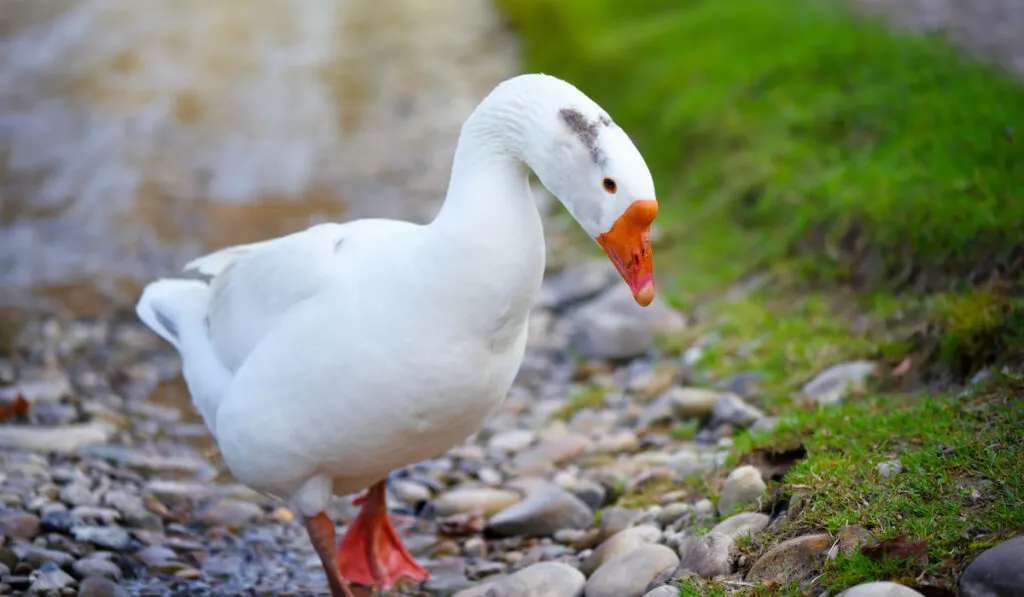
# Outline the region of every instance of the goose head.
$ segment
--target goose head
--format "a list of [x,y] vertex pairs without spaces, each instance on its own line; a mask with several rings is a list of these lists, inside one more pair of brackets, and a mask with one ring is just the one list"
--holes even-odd
[[572,216],[605,252],[632,292],[637,303],[645,307],[654,300],[653,255],[650,243],[650,228],[658,212],[653,179],[645,160],[626,132],[598,105],[567,82],[563,91],[553,95],[561,101],[547,103],[542,126],[531,141],[538,154],[530,165],[541,182],[566,208]]

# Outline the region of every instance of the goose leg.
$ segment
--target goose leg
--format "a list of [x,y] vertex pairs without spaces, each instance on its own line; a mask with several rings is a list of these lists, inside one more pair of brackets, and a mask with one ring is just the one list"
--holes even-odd
[[358,516],[351,523],[338,550],[338,565],[344,577],[363,586],[388,588],[393,587],[399,579],[407,576],[418,583],[429,578],[429,573],[417,564],[404,547],[397,532],[390,522],[385,502],[385,482],[381,481],[371,487],[365,496],[355,502],[363,507]]
[[324,513],[322,512],[313,517],[307,517],[305,520],[310,539],[323,565],[331,591],[332,597],[353,597],[347,583],[342,577],[337,562],[335,548],[336,535],[333,521]]

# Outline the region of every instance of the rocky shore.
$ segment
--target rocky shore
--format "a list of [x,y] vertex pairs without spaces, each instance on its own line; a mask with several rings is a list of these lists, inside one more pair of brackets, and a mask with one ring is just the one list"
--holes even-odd
[[[389,498],[392,515],[410,549],[434,576],[422,586],[400,588],[395,594],[476,597],[669,596],[679,590],[668,583],[684,576],[717,577],[740,590],[757,582],[812,583],[823,562],[872,541],[867,530],[851,525],[836,535],[814,533],[782,541],[751,560],[744,543],[787,520],[787,505],[765,490],[774,473],[769,467],[728,462],[734,433],[740,429],[767,430],[777,422],[757,405],[756,374],[737,376],[712,389],[694,388],[693,348],[681,357],[666,357],[657,347],[660,334],[686,329],[687,317],[660,302],[641,310],[604,261],[587,261],[548,277],[534,313],[527,357],[510,395],[481,432],[443,456],[393,473]],[[127,314],[88,320],[31,319],[0,364],[2,474],[0,478],[0,594],[109,596],[128,595],[324,595],[327,587],[303,528],[288,509],[234,483],[219,467],[211,440],[189,405],[175,354]],[[828,403],[874,372],[872,363],[856,362],[827,369],[803,389],[808,399]],[[848,595],[915,595],[911,588],[863,587]],[[354,515],[351,498],[337,499],[334,514],[341,526]],[[885,474],[900,474],[899,462],[892,462]],[[1019,556],[1020,541],[1003,549]]]

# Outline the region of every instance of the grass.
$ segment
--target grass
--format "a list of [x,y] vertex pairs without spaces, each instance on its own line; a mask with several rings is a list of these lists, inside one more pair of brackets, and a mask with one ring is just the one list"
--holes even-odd
[[[961,394],[949,382],[962,383],[981,370],[1024,365],[1024,233],[1018,223],[1024,220],[1024,89],[1003,72],[970,61],[937,38],[895,34],[877,22],[854,17],[837,3],[802,0],[638,0],[498,0],[510,23],[523,37],[528,67],[570,80],[603,105],[640,146],[654,175],[661,205],[655,249],[661,296],[694,314],[696,325],[662,344],[662,352],[695,355],[700,384],[712,385],[739,374],[756,372],[762,406],[788,421],[768,435],[736,437],[735,459],[760,450],[803,446],[807,456],[769,488],[798,506],[784,527],[745,547],[750,554],[788,536],[861,524],[878,541],[900,536],[927,543],[927,560],[875,559],[855,551],[827,563],[817,584],[833,592],[869,580],[950,583],[954,569],[1024,525],[1024,480],[1021,476],[1024,381],[996,373],[987,384]],[[795,408],[789,397],[807,380],[830,364],[853,359],[876,360],[888,371],[909,362],[910,374],[883,380],[866,394],[818,411]],[[680,578],[681,595],[801,595],[796,584],[747,587]],[[657,483],[625,492],[618,505],[644,506],[664,488]],[[601,405],[601,396],[587,392],[571,400],[564,416]],[[882,479],[876,465],[887,458],[899,458],[904,471]],[[681,442],[693,436],[692,424],[669,430]]]
[[[870,580],[887,578],[911,584],[923,573],[951,578],[953,569],[986,548],[1013,535],[1024,523],[1024,478],[1018,472],[1024,453],[1024,378],[999,376],[962,393],[907,397],[877,396],[831,408],[796,414],[767,436],[743,436],[737,444],[738,455],[760,448],[780,449],[802,443],[808,456],[787,472],[783,488],[792,495],[806,491],[798,514],[781,533],[790,535],[822,530],[835,533],[850,523],[866,527],[878,541],[898,537],[927,542],[928,561],[873,561],[861,555],[839,559],[825,567],[822,585],[833,590]],[[877,465],[891,459],[899,460],[903,471],[886,477],[879,473]]]
[[528,67],[568,78],[592,96],[633,136],[653,170],[662,208],[658,221],[665,233],[657,254],[677,297],[717,287],[767,264],[825,280],[858,279],[893,286],[914,280],[954,285],[959,275],[1008,261],[1023,237],[1016,222],[1024,221],[1024,130],[1024,91],[1005,74],[970,62],[934,39],[891,35],[881,24],[853,19],[837,5],[806,0],[647,0],[627,4],[610,0],[503,0],[504,13],[524,38]]

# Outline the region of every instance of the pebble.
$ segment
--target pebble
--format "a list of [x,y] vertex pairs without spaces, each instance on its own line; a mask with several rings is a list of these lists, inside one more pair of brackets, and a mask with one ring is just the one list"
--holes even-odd
[[868,379],[877,373],[878,367],[876,363],[869,361],[854,361],[835,365],[823,371],[802,387],[801,392],[804,398],[808,399],[818,404],[826,405],[838,402],[852,390],[859,390],[863,388]]
[[882,582],[870,582],[857,585],[841,592],[835,597],[923,597],[921,593],[905,586],[891,582],[884,581]]
[[773,581],[782,583],[804,580],[812,576],[820,567],[832,543],[831,537],[827,534],[817,534],[793,538],[782,542],[772,547],[756,561],[746,575],[747,581]]
[[521,451],[531,446],[536,439],[536,433],[530,430],[521,429],[517,429],[499,433],[492,436],[488,443],[488,448],[493,451],[501,453],[512,453]]
[[129,592],[111,580],[106,578],[94,576],[84,579],[81,583],[79,587],[78,597],[131,597]]
[[433,499],[432,507],[438,516],[448,516],[456,514],[477,513],[487,516],[493,515],[523,501],[523,496],[520,492],[511,490],[487,487],[460,487],[442,494]]
[[678,587],[667,585],[661,585],[645,593],[643,597],[680,597],[680,590]]
[[100,526],[85,525],[73,527],[71,530],[76,541],[88,543],[101,547],[118,550],[127,548],[131,540],[127,531],[121,527],[115,526]]
[[723,395],[716,401],[712,415],[714,421],[720,424],[724,423],[746,428],[765,416],[764,412],[748,403],[735,394],[728,393]]
[[72,388],[69,378],[63,374],[55,374],[45,378],[20,381],[14,385],[0,388],[0,402],[8,403],[14,401],[20,396],[30,403],[47,403],[58,402],[63,398],[72,394]]
[[897,460],[890,460],[878,464],[876,468],[877,471],[881,477],[886,478],[896,475],[903,471],[902,464]]
[[51,562],[47,562],[32,574],[32,583],[29,589],[30,594],[45,595],[52,591],[60,591],[65,588],[75,586],[77,583],[74,578],[62,570],[55,564]]
[[38,427],[6,425],[0,426],[0,449],[33,451],[41,452],[71,453],[84,446],[105,443],[111,439],[115,430],[112,425],[102,422],[90,422],[77,424],[42,427]]
[[733,470],[726,479],[720,494],[718,506],[719,515],[730,515],[733,507],[737,505],[758,503],[767,487],[762,478],[759,469],[749,465],[744,465]]
[[100,502],[90,489],[86,482],[73,482],[61,488],[60,495],[60,499],[65,503],[72,506],[91,506],[96,505]]
[[520,597],[528,595],[532,597],[579,597],[586,581],[582,573],[567,564],[556,562],[540,562],[528,566],[501,580],[481,586],[467,589],[456,593],[454,597]]
[[675,552],[664,545],[648,544],[619,555],[606,562],[593,573],[586,583],[584,591],[585,597],[642,597],[648,584],[664,571],[675,568],[679,563],[679,559]]
[[498,536],[550,536],[562,529],[584,529],[592,523],[593,514],[589,507],[575,496],[557,487],[549,486],[527,495],[524,500],[495,514],[487,523],[486,528],[488,533]]
[[203,524],[212,525],[220,525],[230,527],[240,527],[260,519],[264,514],[263,510],[259,505],[246,501],[229,498],[224,498],[208,504],[196,513],[195,520]]
[[41,523],[39,517],[19,510],[5,510],[0,513],[0,534],[9,539],[21,540],[28,541],[34,538],[40,533],[41,527]]
[[638,510],[619,507],[612,507],[602,513],[597,542],[601,543],[616,534],[629,527],[640,517],[641,513]]
[[718,523],[711,531],[713,533],[719,533],[734,538],[734,539],[744,535],[754,535],[764,530],[768,525],[770,521],[770,517],[766,514],[755,512],[744,512],[732,516]]
[[570,340],[583,357],[607,359],[622,359],[640,356],[653,349],[657,333],[680,332],[686,325],[685,318],[658,297],[647,307],[640,307],[625,284],[616,283],[593,300],[582,306],[569,317]]
[[18,558],[36,567],[40,567],[44,562],[52,562],[62,568],[66,568],[74,564],[75,558],[67,552],[55,550],[34,546],[30,546],[20,549],[15,546],[15,552],[18,553]]
[[615,283],[618,275],[610,261],[602,259],[600,260],[589,260],[565,268],[554,275],[547,277],[542,284],[536,303],[537,307],[557,310],[594,297]]
[[691,571],[704,578],[709,578],[721,575],[731,574],[733,570],[733,558],[730,552],[734,545],[733,538],[727,535],[713,531],[703,536],[692,536],[683,541],[679,549],[681,568]]
[[114,580],[120,580],[122,576],[122,572],[119,566],[108,560],[96,557],[89,557],[78,560],[74,563],[73,568],[74,572],[81,578],[96,577],[102,577]]
[[964,570],[959,582],[960,596],[965,597],[1024,597],[1024,535],[1020,535],[990,548],[979,555]]
[[627,553],[644,545],[655,543],[660,539],[661,533],[658,528],[648,525],[641,525],[622,530],[603,541],[580,565],[580,569],[585,575],[589,576],[606,562],[620,555]]

